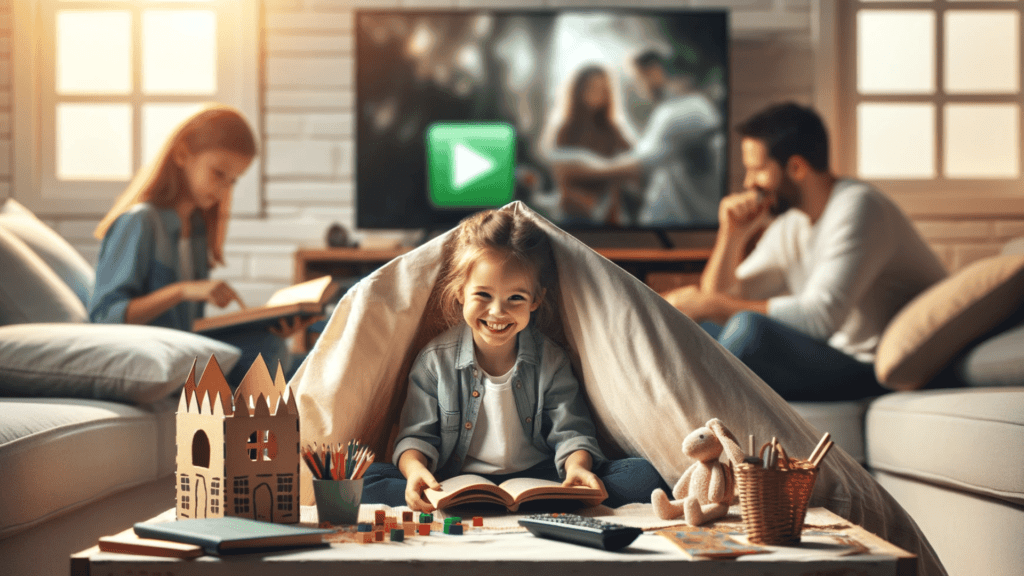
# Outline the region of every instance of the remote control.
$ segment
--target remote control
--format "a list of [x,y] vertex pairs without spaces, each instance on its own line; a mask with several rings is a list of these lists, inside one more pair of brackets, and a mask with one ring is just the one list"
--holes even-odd
[[583,545],[610,551],[616,551],[632,543],[642,532],[641,528],[630,527],[572,514],[549,513],[533,515],[519,520],[518,523],[536,536]]

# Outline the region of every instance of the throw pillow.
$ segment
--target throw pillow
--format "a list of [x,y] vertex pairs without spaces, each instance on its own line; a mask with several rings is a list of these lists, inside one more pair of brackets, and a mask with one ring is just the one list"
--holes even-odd
[[93,268],[62,236],[42,222],[29,210],[13,199],[7,199],[0,211],[0,226],[15,235],[39,256],[75,293],[82,302],[87,306],[93,290],[95,275]]
[[920,388],[943,369],[968,344],[991,330],[1006,319],[1024,303],[1024,255],[1000,255],[977,261],[920,294],[900,311],[885,330],[878,348],[875,367],[879,382],[890,389],[905,390]]
[[146,404],[165,398],[184,384],[194,360],[198,360],[197,369],[200,373],[212,354],[227,374],[242,354],[238,348],[204,336],[163,327],[117,324],[21,324],[0,327],[0,396],[93,398],[139,404]]
[[84,322],[87,318],[86,306],[43,260],[15,235],[0,226],[0,270],[4,271],[0,279],[0,325],[36,322]]

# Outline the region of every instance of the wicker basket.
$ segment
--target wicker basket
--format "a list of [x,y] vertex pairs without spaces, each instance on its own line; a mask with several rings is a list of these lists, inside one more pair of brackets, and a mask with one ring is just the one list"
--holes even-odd
[[[809,499],[811,495],[818,470],[809,461],[788,458],[781,446],[777,444],[780,453],[776,467],[768,469],[751,463],[741,463],[735,468],[736,484],[740,497],[742,516],[747,537],[753,543],[769,545],[791,545],[800,543],[802,529]],[[765,443],[760,453],[763,460],[769,444]]]

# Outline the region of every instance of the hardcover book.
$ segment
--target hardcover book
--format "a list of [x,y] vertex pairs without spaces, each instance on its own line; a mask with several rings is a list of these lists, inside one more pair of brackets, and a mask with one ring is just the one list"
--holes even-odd
[[203,547],[208,554],[224,554],[260,551],[295,547],[324,545],[323,535],[333,532],[332,530],[265,522],[236,517],[227,516],[216,518],[199,518],[160,523],[135,523],[134,531],[139,537],[198,545]]
[[275,326],[282,319],[298,316],[317,316],[323,314],[325,305],[334,297],[340,286],[338,282],[332,280],[330,275],[290,286],[276,291],[264,306],[248,308],[215,316],[197,319],[192,326],[195,333],[209,334],[245,325],[260,325]]
[[193,558],[203,555],[204,551],[201,546],[165,540],[142,538],[135,533],[132,527],[117,534],[100,537],[97,545],[101,551],[128,554],[176,558]]
[[532,478],[514,478],[497,485],[478,475],[466,474],[447,479],[441,482],[442,490],[424,490],[425,497],[438,509],[470,503],[490,503],[503,505],[510,511],[515,511],[525,502],[544,499],[575,500],[586,506],[593,506],[599,504],[607,498],[607,491],[580,486],[564,487],[558,482]]

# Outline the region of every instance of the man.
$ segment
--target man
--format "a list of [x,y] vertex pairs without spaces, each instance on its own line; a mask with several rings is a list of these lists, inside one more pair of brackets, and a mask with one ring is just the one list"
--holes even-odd
[[[719,208],[719,230],[711,256],[697,286],[684,287],[664,294],[668,301],[696,321],[701,322],[717,339],[787,400],[820,401],[858,399],[883,393],[873,371],[874,353],[883,330],[899,309],[917,294],[945,276],[945,269],[895,203],[864,182],[837,178],[829,169],[828,138],[822,121],[814,111],[794,104],[781,104],[762,111],[738,127],[745,170],[744,191],[724,197]],[[745,258],[746,248],[756,240],[756,245]]]
[[656,105],[639,140],[633,149],[610,160],[581,149],[556,150],[550,156],[567,177],[621,179],[648,178],[635,223],[643,226],[666,226],[701,223],[714,223],[718,211],[717,192],[721,186],[725,142],[720,111],[707,96],[693,89],[688,78],[669,75],[662,57],[652,50],[638,55],[634,61],[638,81],[648,96]]

